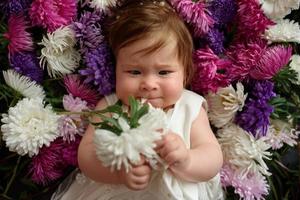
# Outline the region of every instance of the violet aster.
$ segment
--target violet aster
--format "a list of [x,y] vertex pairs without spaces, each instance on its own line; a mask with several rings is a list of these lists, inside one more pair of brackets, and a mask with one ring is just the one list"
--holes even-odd
[[225,25],[230,22],[236,16],[237,12],[237,4],[235,0],[214,0],[210,2],[208,2],[208,8],[207,8],[210,13],[211,17],[213,18],[215,22],[215,26],[218,25]]
[[80,47],[80,52],[83,54],[88,53],[86,52],[90,50],[88,49],[94,49],[98,47],[102,42],[104,37],[103,38],[101,25],[104,15],[100,12],[96,11],[92,12],[86,11],[81,16],[79,20],[79,21],[73,23],[73,29],[75,32],[75,36],[79,43]]
[[206,36],[206,40],[209,46],[214,52],[214,53],[219,54],[223,53],[224,49],[223,43],[224,41],[224,34],[220,30],[216,28],[211,28],[213,29],[210,29]]
[[246,102],[243,110],[237,114],[235,121],[241,127],[245,130],[252,133],[255,136],[265,136],[267,132],[268,128],[270,124],[270,115],[274,110],[272,106],[268,104],[268,101],[276,95],[273,91],[273,83],[269,81],[255,81],[253,87],[252,85],[253,90],[249,92],[249,98]]
[[103,95],[109,94],[113,91],[114,87],[115,78],[114,73],[114,66],[112,60],[112,54],[107,44],[106,43],[102,43],[102,44],[98,46],[99,47],[88,52],[84,55],[84,60],[88,68],[80,70],[79,69],[79,73],[84,76],[86,76],[85,82],[87,83],[91,82],[97,87],[100,94]]
[[41,83],[43,80],[43,71],[40,67],[38,58],[37,57],[34,52],[23,52],[21,53],[16,53],[11,56],[10,57],[10,64],[12,68],[13,68],[19,73],[30,78],[38,83]]
[[10,16],[8,15],[23,13],[27,11],[32,1],[33,0],[1,0],[4,1],[0,3],[0,8],[6,16]]

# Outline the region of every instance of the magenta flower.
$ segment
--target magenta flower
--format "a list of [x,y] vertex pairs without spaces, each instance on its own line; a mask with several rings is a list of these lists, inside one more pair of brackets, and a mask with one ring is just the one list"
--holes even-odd
[[33,49],[33,42],[30,34],[26,30],[28,27],[27,23],[25,20],[23,15],[11,15],[8,21],[8,32],[4,33],[4,37],[8,40],[9,40],[8,51],[9,49],[9,54],[12,55],[18,52],[27,51],[32,51]]
[[231,66],[231,62],[227,60],[218,58],[219,57],[215,55],[211,49],[207,48],[205,49],[201,49],[197,50],[194,54],[194,60],[196,72],[195,73],[191,84],[192,90],[193,90],[199,93],[206,93],[210,91],[216,92],[219,87],[225,87],[229,85],[229,81],[226,70]]
[[52,32],[61,26],[70,24],[73,19],[76,15],[77,11],[77,1],[75,0],[34,0],[31,5],[29,13],[33,25],[41,26],[47,29],[49,31],[47,32]]
[[232,66],[229,70],[229,75],[231,80],[236,81],[240,81],[245,80],[249,78],[250,71],[255,68],[258,64],[259,62],[259,58],[263,55],[267,48],[267,46],[266,42],[259,40],[257,41],[253,41],[246,44],[243,43],[239,43],[232,46],[228,49],[226,53],[228,57],[232,62]]
[[69,75],[64,78],[64,83],[67,90],[67,91],[75,97],[78,97],[83,100],[86,101],[91,108],[96,105],[96,104],[100,98],[96,90],[92,89],[89,85],[80,80],[79,76],[77,75]]
[[292,48],[290,47],[287,48],[283,46],[275,46],[268,48],[265,53],[261,56],[258,65],[254,66],[254,67],[250,72],[250,76],[255,79],[262,80],[270,79],[275,75],[286,65],[287,65],[292,55]]
[[49,147],[44,146],[40,149],[39,154],[33,157],[31,163],[31,167],[29,171],[32,175],[32,180],[37,183],[45,185],[50,182],[59,178],[64,174],[64,169],[66,168],[66,164],[63,159],[61,153],[64,148],[64,143],[62,139],[57,139],[51,143]]
[[76,136],[74,141],[71,142],[67,144],[65,142],[65,146],[63,150],[62,151],[62,156],[65,161],[68,165],[74,166],[78,166],[77,152],[79,145],[79,144],[81,140],[81,136]]
[[245,38],[250,39],[254,39],[261,36],[270,25],[274,25],[274,22],[267,18],[260,7],[259,2],[258,0],[238,0],[238,4],[237,25],[237,39],[240,40],[244,40]]
[[186,21],[194,27],[194,31],[196,36],[199,36],[204,34],[207,33],[214,23],[214,20],[208,15],[208,11],[205,6],[205,3],[201,2],[200,1],[196,3],[191,0],[171,0],[171,4],[175,7],[180,16]]

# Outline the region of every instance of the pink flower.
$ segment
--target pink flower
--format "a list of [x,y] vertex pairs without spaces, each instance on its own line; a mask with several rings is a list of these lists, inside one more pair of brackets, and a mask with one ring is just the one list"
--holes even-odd
[[250,71],[255,68],[258,64],[259,62],[259,58],[263,55],[267,48],[267,44],[266,42],[261,40],[256,40],[258,41],[252,41],[246,44],[242,43],[240,43],[233,45],[227,50],[226,54],[228,57],[232,62],[232,66],[229,70],[229,75],[231,80],[236,81],[241,81],[249,78]]
[[218,56],[214,54],[212,50],[208,48],[205,49],[201,49],[197,50],[194,54],[194,58],[195,68],[196,70],[191,84],[192,90],[193,90],[199,93],[206,93],[210,91],[216,92],[219,87],[225,87],[229,84],[229,80],[227,76],[227,67],[228,69],[230,65],[231,67],[231,62],[227,60],[218,58]]
[[77,10],[76,3],[78,1],[72,0],[34,0],[31,5],[29,13],[33,25],[43,26],[41,27],[47,28],[48,32],[52,32],[61,26],[70,24],[73,19],[76,15]]
[[180,15],[180,16],[184,18],[184,20],[191,24],[194,27],[195,35],[198,36],[202,35],[208,32],[211,27],[213,26],[214,22],[214,20],[208,15],[208,11],[205,7],[205,3],[203,2],[198,2],[196,3],[191,0],[171,0],[172,5],[174,6]]
[[78,97],[83,100],[87,102],[90,107],[91,107],[95,106],[98,101],[100,97],[97,92],[97,91],[92,89],[89,85],[81,81],[78,75],[69,75],[64,78],[64,83],[67,90],[67,91],[75,97]]
[[268,192],[269,186],[266,180],[265,176],[264,176],[258,172],[256,173],[250,173],[245,175],[240,173],[238,169],[235,169],[231,168],[229,164],[224,164],[221,171],[221,182],[223,187],[227,187],[230,186],[234,187],[234,192],[239,195],[241,199],[249,200],[258,199],[256,200],[264,199],[263,195],[268,195]]
[[28,27],[27,23],[25,20],[23,15],[11,15],[8,21],[8,32],[4,33],[4,37],[9,40],[8,51],[9,49],[9,54],[12,55],[18,52],[26,51],[30,51],[33,50],[33,42],[30,34],[26,30]]
[[68,94],[70,95],[64,95],[63,100],[63,105],[65,110],[73,112],[80,112],[84,110],[88,110],[87,102],[83,100],[82,101],[79,97],[75,97],[75,99],[72,94]]
[[269,26],[274,25],[275,23],[266,17],[260,7],[259,1],[257,0],[239,0],[238,2],[239,10],[238,8],[237,20],[238,24],[237,25],[237,31],[238,37],[237,35],[238,40],[244,40],[245,38],[250,39],[254,39],[261,36]]
[[280,71],[280,69],[287,65],[292,55],[292,48],[290,47],[287,48],[283,46],[275,46],[268,48],[265,53],[261,56],[260,55],[260,60],[258,64],[250,71],[250,76],[255,79],[261,80],[270,79]]

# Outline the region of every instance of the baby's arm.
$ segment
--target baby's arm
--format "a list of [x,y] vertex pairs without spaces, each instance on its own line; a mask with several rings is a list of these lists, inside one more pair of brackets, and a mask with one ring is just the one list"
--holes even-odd
[[179,178],[188,181],[192,182],[207,181],[216,175],[219,171],[222,165],[223,160],[222,153],[220,146],[210,127],[207,115],[205,109],[201,108],[198,116],[193,123],[191,129],[190,139],[191,143],[191,149],[187,149],[181,137],[175,133],[171,133],[164,136],[163,140],[158,142],[158,152],[166,162],[170,165],[169,168],[172,173]]
[[[125,169],[111,171],[109,167],[104,167],[101,162],[97,157],[95,151],[93,139],[95,130],[93,126],[89,125],[80,143],[78,151],[78,161],[80,170],[88,177],[95,181],[104,183],[117,184],[125,184],[129,188],[134,190],[138,190],[143,189],[147,186],[150,179],[151,169],[145,161],[144,159],[137,165],[133,166],[132,170],[126,174]],[[104,109],[107,105],[107,104],[104,98],[97,104],[96,109],[99,110]],[[102,121],[98,118],[93,117],[93,122],[97,122]]]

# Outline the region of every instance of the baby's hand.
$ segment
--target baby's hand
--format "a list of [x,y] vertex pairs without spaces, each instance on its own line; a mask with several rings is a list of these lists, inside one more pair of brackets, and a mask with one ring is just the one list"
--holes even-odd
[[132,169],[128,172],[127,172],[124,170],[122,170],[121,175],[125,185],[130,189],[135,190],[141,190],[146,188],[150,180],[151,176],[151,168],[146,162],[144,158],[142,157],[141,161],[137,165],[133,165]]
[[156,151],[160,156],[168,164],[171,169],[175,167],[179,169],[186,166],[189,162],[189,155],[188,150],[184,142],[180,136],[174,133],[169,133],[167,134],[162,136],[162,139],[156,142]]

